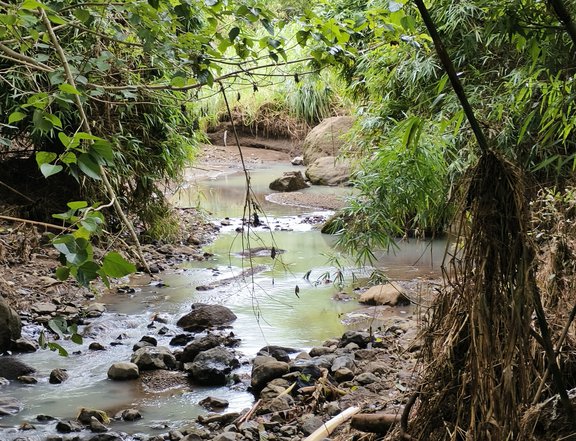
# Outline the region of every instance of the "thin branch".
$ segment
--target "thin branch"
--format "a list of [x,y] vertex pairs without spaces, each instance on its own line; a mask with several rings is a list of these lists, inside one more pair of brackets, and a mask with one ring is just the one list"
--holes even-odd
[[68,231],[71,229],[69,228],[47,223],[38,221],[34,221],[32,220],[13,217],[8,216],[0,215],[0,219],[1,219],[14,222],[25,223],[35,225],[44,226],[44,227],[58,230],[63,231]]
[[[92,83],[88,83],[87,86],[94,88],[98,88],[106,90],[161,90],[184,91],[198,89],[206,85],[204,84],[197,83],[188,86],[176,87],[169,84],[148,85],[142,84],[137,85],[115,86],[100,85]],[[215,79],[214,78],[214,83],[218,83],[230,78],[255,71],[268,68],[301,63],[312,60],[312,57],[307,57],[301,59],[289,61],[281,64],[272,63],[260,66],[255,66],[251,68],[242,69],[231,72]]]
[[59,12],[64,12],[72,9],[86,7],[100,7],[117,6],[121,6],[125,5],[124,3],[120,2],[112,2],[108,3],[96,2],[87,2],[85,3],[81,3],[65,7],[59,10]]
[[32,65],[40,69],[52,73],[53,69],[46,65],[42,63],[37,61],[32,58],[17,52],[13,50],[1,43],[0,44],[0,51],[4,52],[8,56],[2,58],[7,58],[9,57],[15,61],[21,62],[29,67]]
[[35,202],[34,200],[15,189],[2,181],[0,181],[0,185],[1,185],[7,188],[13,192],[17,194],[30,202],[34,203]]
[[[116,211],[122,222],[128,230],[134,242],[138,255],[143,266],[147,273],[151,274],[148,264],[144,258],[140,242],[133,226],[126,216],[117,198],[114,190],[108,179],[106,171],[100,164],[100,174],[106,190],[113,204]],[[43,9],[39,9],[43,21],[46,27],[56,51],[62,63],[68,83],[75,88],[75,81],[66,56],[52,28],[51,23]],[[92,134],[90,123],[86,114],[81,100],[79,95],[74,95],[75,101],[82,123],[83,130],[88,134]]]
[[109,41],[128,46],[137,47],[144,47],[144,45],[140,43],[129,42],[116,39],[116,38],[112,37],[100,32],[93,30],[72,22],[70,22],[69,25],[79,30],[98,36]]

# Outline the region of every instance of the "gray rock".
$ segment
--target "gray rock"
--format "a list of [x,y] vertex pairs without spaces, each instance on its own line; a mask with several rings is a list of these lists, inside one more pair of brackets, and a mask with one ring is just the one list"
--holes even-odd
[[208,385],[222,385],[226,384],[228,374],[234,369],[240,366],[239,361],[230,350],[222,347],[216,347],[200,353],[196,357],[193,362],[184,364],[184,369],[191,374],[193,380],[201,384]]
[[268,185],[271,190],[282,192],[292,192],[308,188],[308,184],[306,183],[301,171],[294,171],[292,172],[285,172],[282,177],[276,179]]
[[38,315],[51,315],[56,313],[57,309],[57,305],[56,305],[52,303],[43,302],[39,302],[34,304],[31,306],[32,313],[33,312]]
[[65,433],[78,432],[82,430],[82,427],[78,422],[74,421],[58,421],[57,425],[56,423],[56,428],[57,432],[61,433]]
[[101,433],[94,436],[88,439],[88,441],[123,441],[124,439],[120,434],[113,432],[108,432],[106,433]]
[[224,336],[214,334],[210,334],[198,339],[194,340],[185,347],[180,357],[180,361],[184,363],[193,361],[199,353],[215,347],[221,346],[232,347],[237,345],[240,341],[232,335]]
[[352,370],[354,369],[355,365],[354,359],[354,355],[352,354],[346,354],[348,355],[337,356],[339,357],[335,358],[332,364],[331,369],[332,372],[336,371],[340,369],[345,368]]
[[[0,294],[0,354],[11,349],[13,341],[18,340],[21,336],[22,323],[18,314],[13,308],[12,309]],[[3,376],[0,372],[0,376]]]
[[323,185],[332,186],[344,184],[349,181],[351,174],[351,168],[349,163],[332,156],[327,156],[316,159],[306,170],[306,176],[311,183],[315,185]]
[[349,343],[353,343],[357,344],[361,348],[366,348],[371,339],[369,332],[357,331],[350,330],[352,331],[346,331],[343,335],[338,346],[341,347],[346,347]]
[[13,357],[0,357],[0,377],[3,377],[9,380],[15,380],[19,377],[34,373],[37,371],[33,368]]
[[373,383],[379,381],[378,377],[374,374],[369,372],[365,372],[358,375],[353,379],[361,385],[365,385]]
[[227,400],[215,397],[209,396],[199,402],[200,405],[210,410],[215,409],[221,409],[225,408],[229,406],[229,402]]
[[348,368],[344,367],[334,371],[333,374],[335,380],[340,383],[344,381],[348,381],[353,379],[354,378],[354,374],[352,370]]
[[101,410],[95,409],[85,408],[81,408],[77,417],[77,420],[81,423],[85,425],[91,425],[93,418],[102,423],[108,422],[109,418],[106,412]]
[[354,118],[349,116],[341,116],[328,118],[324,120],[310,131],[303,142],[302,147],[304,164],[312,164],[317,158],[327,156],[337,156],[341,151],[345,143],[344,135],[350,130],[354,122]]
[[106,307],[104,304],[100,303],[92,303],[87,307],[85,311],[87,316],[93,318],[99,317],[103,315],[106,311]]
[[115,381],[121,381],[134,379],[139,378],[140,374],[138,365],[134,363],[126,362],[119,362],[111,365],[107,373],[108,378]]
[[265,363],[258,365],[252,369],[251,386],[255,393],[259,393],[266,385],[271,380],[281,377],[289,372],[289,367],[288,363],[279,361],[273,359],[273,361],[269,361]]
[[59,368],[52,370],[49,377],[49,383],[52,384],[60,384],[65,381],[69,378],[69,374],[67,373],[66,369],[62,369]]
[[221,305],[209,305],[200,303],[192,304],[192,311],[183,316],[178,320],[177,325],[187,331],[202,331],[212,327],[229,324],[238,318],[229,308]]
[[300,419],[299,426],[305,435],[309,435],[324,424],[323,419],[318,416],[311,414],[303,415]]
[[22,404],[15,399],[10,397],[0,397],[0,416],[5,415],[11,415],[19,413],[23,408]]
[[2,387],[6,386],[10,384],[10,381],[7,379],[3,377],[0,377],[0,387]]
[[296,166],[305,164],[304,163],[304,160],[302,156],[296,156],[291,160],[291,164]]
[[125,409],[118,413],[115,418],[117,419],[121,419],[125,421],[135,421],[142,418],[142,416],[138,409]]
[[391,282],[386,284],[373,286],[359,296],[358,302],[371,305],[407,306],[411,303],[409,299],[404,292],[403,288],[396,284]]
[[334,352],[334,348],[330,347],[321,346],[319,347],[314,347],[309,351],[309,355],[312,357],[316,357],[332,353]]
[[38,343],[30,339],[26,338],[20,338],[15,340],[13,344],[12,348],[15,352],[24,353],[31,353],[36,351],[39,347]]
[[93,342],[89,345],[88,349],[94,351],[102,351],[107,349],[101,343],[97,342]]
[[108,431],[109,429],[101,422],[95,417],[91,417],[90,423],[89,426],[91,431],[95,433],[103,433]]
[[262,348],[258,351],[257,355],[262,355],[274,357],[276,360],[280,361],[289,362],[291,357],[287,354],[294,354],[299,352],[300,350],[295,348],[280,346],[270,345]]
[[18,381],[23,384],[37,384],[38,382],[38,381],[35,377],[27,375],[23,375],[18,377]]
[[237,434],[233,432],[225,432],[217,436],[212,440],[214,441],[236,441],[237,439]]
[[148,370],[163,369],[168,370],[176,368],[176,360],[169,348],[161,346],[156,347],[152,346],[148,346],[139,349],[135,352],[133,354],[131,358],[131,362],[136,364],[140,370]]

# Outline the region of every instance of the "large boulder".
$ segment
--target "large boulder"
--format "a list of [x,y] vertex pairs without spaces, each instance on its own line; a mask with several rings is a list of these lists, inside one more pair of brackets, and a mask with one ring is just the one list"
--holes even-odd
[[138,365],[134,363],[124,362],[118,362],[111,365],[107,373],[108,378],[115,381],[121,381],[134,379],[139,378],[140,375]]
[[324,185],[333,186],[347,183],[349,181],[351,173],[351,168],[349,162],[344,162],[333,155],[318,158],[310,165],[308,167],[305,172],[308,179],[313,185]]
[[291,171],[289,172],[284,172],[283,176],[275,180],[268,185],[271,190],[282,192],[292,192],[308,188],[308,184],[306,183],[301,171]]
[[28,375],[37,371],[33,368],[15,358],[11,357],[0,357],[0,377],[3,377],[9,380],[14,380],[19,378],[19,377]]
[[303,142],[302,146],[304,165],[312,164],[317,158],[328,156],[337,156],[341,152],[345,142],[344,135],[349,132],[354,122],[354,118],[349,116],[339,116],[325,119],[317,126],[310,131]]
[[229,324],[238,318],[229,308],[221,305],[212,305],[197,303],[192,305],[192,311],[183,316],[178,320],[177,325],[187,331],[196,332],[202,331],[209,328]]
[[191,376],[194,381],[200,384],[216,386],[221,385],[225,385],[227,380],[227,375],[234,369],[240,366],[239,361],[231,350],[221,347],[216,347],[203,352],[197,355],[192,363],[185,363],[184,368]]
[[253,391],[257,394],[272,380],[276,378],[279,378],[288,373],[290,368],[288,363],[277,360],[271,357],[266,357],[267,360],[263,362],[257,362],[253,367],[251,377],[251,386]]
[[138,366],[139,370],[150,370],[161,369],[168,370],[176,368],[176,360],[174,356],[167,347],[159,346],[158,347],[152,346],[147,346],[139,349],[135,352],[133,354],[130,361]]
[[21,332],[22,326],[20,318],[17,312],[7,304],[4,298],[0,294],[0,354],[11,349],[13,342],[21,337]]
[[370,288],[365,292],[361,294],[358,300],[361,303],[373,305],[406,306],[410,304],[410,300],[404,293],[402,288],[398,285],[394,283],[389,283],[382,285],[377,285]]

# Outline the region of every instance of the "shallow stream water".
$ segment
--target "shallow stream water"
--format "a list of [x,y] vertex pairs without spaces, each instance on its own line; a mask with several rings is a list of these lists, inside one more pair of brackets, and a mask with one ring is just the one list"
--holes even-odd
[[[15,382],[0,389],[2,395],[14,397],[24,404],[24,410],[15,416],[0,417],[0,440],[8,441],[23,437],[40,440],[54,430],[54,423],[38,424],[35,416],[43,414],[63,419],[73,419],[81,407],[102,409],[112,414],[121,409],[138,408],[144,419],[134,423],[113,423],[112,430],[130,433],[158,434],[183,425],[205,411],[197,403],[208,395],[224,398],[230,402],[229,411],[238,411],[251,405],[254,399],[250,393],[226,387],[213,388],[184,386],[153,393],[145,391],[137,381],[123,383],[108,381],[106,373],[111,363],[130,360],[132,345],[145,335],[155,335],[159,345],[167,345],[172,336],[181,332],[174,323],[196,302],[225,304],[238,316],[231,331],[242,341],[239,350],[248,360],[264,345],[281,345],[304,349],[320,344],[325,339],[341,335],[345,329],[342,320],[344,315],[358,308],[356,301],[340,302],[331,299],[340,290],[333,284],[336,274],[327,257],[334,252],[334,239],[319,232],[308,220],[330,213],[308,208],[278,205],[265,201],[269,183],[288,168],[277,167],[272,169],[255,169],[250,172],[253,189],[265,214],[260,219],[268,226],[256,228],[247,238],[236,231],[242,224],[245,189],[244,174],[213,175],[179,190],[173,200],[182,207],[203,206],[222,229],[216,241],[204,249],[214,255],[207,261],[183,263],[177,271],[162,274],[162,283],[142,284],[136,278],[132,282],[136,292],[123,294],[105,295],[97,300],[107,304],[108,313],[92,322],[82,345],[65,344],[71,355],[65,359],[47,350],[17,357],[38,370],[36,385],[22,385]],[[382,253],[379,264],[391,278],[410,279],[437,273],[445,245],[412,241],[404,244],[394,253]],[[238,275],[252,265],[264,270],[208,291],[197,291],[196,287]],[[71,378],[60,385],[48,384],[50,370],[58,367],[67,369]],[[244,249],[272,246],[279,252],[273,260],[268,251],[249,260],[241,254]],[[157,329],[148,328],[155,314],[166,318],[169,331],[165,336],[157,336]],[[25,420],[44,430],[41,435],[29,435],[16,429]],[[90,334],[107,347],[106,351],[89,352]],[[346,189],[316,187],[304,191],[323,193],[350,192]],[[353,269],[344,271],[346,281],[363,272]],[[31,327],[26,331],[33,337],[37,336],[38,328]],[[123,343],[114,347],[109,344],[114,341]]]

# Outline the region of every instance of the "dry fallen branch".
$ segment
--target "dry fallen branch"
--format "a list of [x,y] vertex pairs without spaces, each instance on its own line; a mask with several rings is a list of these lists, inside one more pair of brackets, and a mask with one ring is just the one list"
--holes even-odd
[[304,441],[319,441],[325,438],[330,436],[333,431],[339,426],[348,420],[354,415],[360,411],[360,407],[350,407],[334,417],[328,421],[323,425],[306,438],[305,437]]

